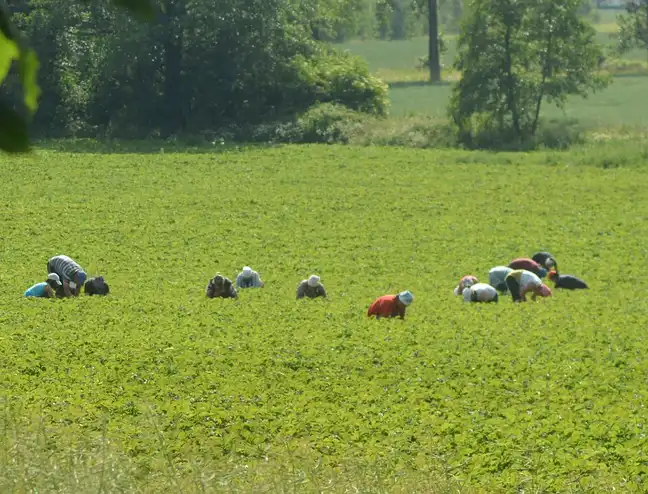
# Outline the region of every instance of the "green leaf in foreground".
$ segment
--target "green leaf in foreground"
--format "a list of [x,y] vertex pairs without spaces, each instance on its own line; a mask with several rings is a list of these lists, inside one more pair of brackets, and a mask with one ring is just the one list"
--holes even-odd
[[[36,80],[39,64],[35,51],[22,49],[13,31],[6,8],[1,8],[0,13],[0,84],[6,79],[14,60],[19,60],[20,66],[20,76],[24,94],[24,103],[31,113],[35,112],[38,106],[38,98],[41,92]],[[27,125],[26,121],[12,108],[0,103],[0,149],[10,152],[24,152],[29,150],[29,143]]]
[[8,152],[25,152],[29,150],[29,142],[27,125],[23,118],[14,110],[3,103],[0,103],[0,148]]
[[36,54],[31,48],[22,52],[19,62],[20,66],[20,76],[24,97],[24,104],[33,115],[38,107],[38,98],[40,97],[41,91],[37,81],[37,76],[40,63]]
[[18,59],[20,55],[20,51],[17,44],[14,40],[8,38],[3,30],[0,30],[0,82],[4,81],[10,69],[11,65],[14,60]]

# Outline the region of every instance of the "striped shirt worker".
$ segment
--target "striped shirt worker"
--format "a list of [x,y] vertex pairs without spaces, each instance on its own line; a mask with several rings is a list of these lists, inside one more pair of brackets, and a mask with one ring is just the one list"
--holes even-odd
[[82,267],[72,259],[65,255],[57,255],[57,256],[50,258],[47,264],[48,273],[56,273],[63,283],[63,287],[66,295],[70,294],[79,295],[81,288],[84,284],[87,276]]

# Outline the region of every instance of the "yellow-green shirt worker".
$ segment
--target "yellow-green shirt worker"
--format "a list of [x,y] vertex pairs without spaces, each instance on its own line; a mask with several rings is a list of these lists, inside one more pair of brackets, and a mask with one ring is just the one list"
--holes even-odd
[[522,302],[526,301],[526,294],[531,293],[532,300],[536,300],[536,296],[547,297],[552,295],[551,289],[547,285],[543,284],[540,278],[535,274],[526,270],[513,270],[507,275],[505,279],[508,289],[512,296],[514,302]]

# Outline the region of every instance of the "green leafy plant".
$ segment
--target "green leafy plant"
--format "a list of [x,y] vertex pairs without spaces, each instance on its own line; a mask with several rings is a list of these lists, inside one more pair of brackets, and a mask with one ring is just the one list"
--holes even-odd
[[[13,63],[18,61],[20,78],[24,96],[23,101],[27,116],[31,116],[37,109],[40,90],[37,84],[38,59],[35,53],[26,46],[20,35],[11,23],[7,7],[4,1],[0,5],[0,83],[6,79]],[[11,152],[23,151],[27,150],[29,141],[26,118],[17,111],[4,103],[0,101],[0,149]]]

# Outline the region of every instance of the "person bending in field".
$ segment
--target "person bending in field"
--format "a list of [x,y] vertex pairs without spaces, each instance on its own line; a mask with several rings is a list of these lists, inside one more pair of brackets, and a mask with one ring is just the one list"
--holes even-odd
[[[55,298],[57,295],[57,291],[63,287],[59,277],[56,273],[50,273],[45,282],[37,283],[25,291],[24,296],[27,297],[50,298]],[[63,291],[59,292],[59,296],[63,296]]]
[[554,282],[555,288],[560,288],[573,290],[576,289],[588,289],[588,286],[583,280],[572,275],[562,275],[553,270],[549,272],[548,278]]
[[414,296],[410,291],[403,291],[396,295],[385,295],[378,298],[372,303],[368,310],[367,317],[375,316],[377,320],[382,317],[393,318],[397,316],[404,320],[406,308],[413,302]]
[[217,273],[209,282],[206,289],[206,296],[209,298],[237,298],[237,293],[231,280]]
[[296,298],[299,299],[306,297],[310,298],[325,297],[327,296],[326,291],[324,287],[320,281],[320,277],[316,275],[311,275],[308,279],[301,281],[297,289]]
[[557,262],[553,255],[548,252],[537,252],[530,258],[534,261],[539,265],[543,267],[549,271],[553,269],[558,271],[558,267]]
[[514,302],[526,302],[526,293],[531,293],[532,300],[535,301],[537,296],[544,297],[552,296],[552,291],[547,285],[543,284],[539,277],[532,272],[520,269],[511,271],[506,277],[506,284]]
[[48,273],[56,273],[62,282],[64,295],[68,297],[73,295],[76,296],[80,295],[81,288],[84,284],[87,276],[82,267],[69,257],[64,255],[58,255],[49,259],[47,266]]
[[509,263],[508,267],[514,270],[524,270],[529,271],[533,273],[537,276],[541,278],[545,277],[547,274],[547,270],[531,259],[529,258],[517,258]]
[[91,278],[85,283],[84,288],[84,292],[88,295],[99,295],[104,296],[109,294],[109,286],[104,280],[103,276],[99,276]]
[[506,277],[513,269],[506,266],[497,266],[492,268],[489,272],[489,284],[493,287],[500,292],[505,293],[508,291],[508,288],[505,281]]
[[497,303],[499,298],[497,290],[491,285],[484,283],[477,283],[463,290],[463,301],[466,302],[485,302],[483,303],[493,302]]
[[251,268],[249,266],[245,266],[242,271],[242,272],[237,275],[236,280],[236,287],[240,289],[245,288],[264,288],[264,282],[260,278],[259,274]]
[[471,275],[466,275],[461,278],[458,285],[455,288],[453,293],[458,296],[462,294],[465,289],[479,282],[479,281],[475,276]]

